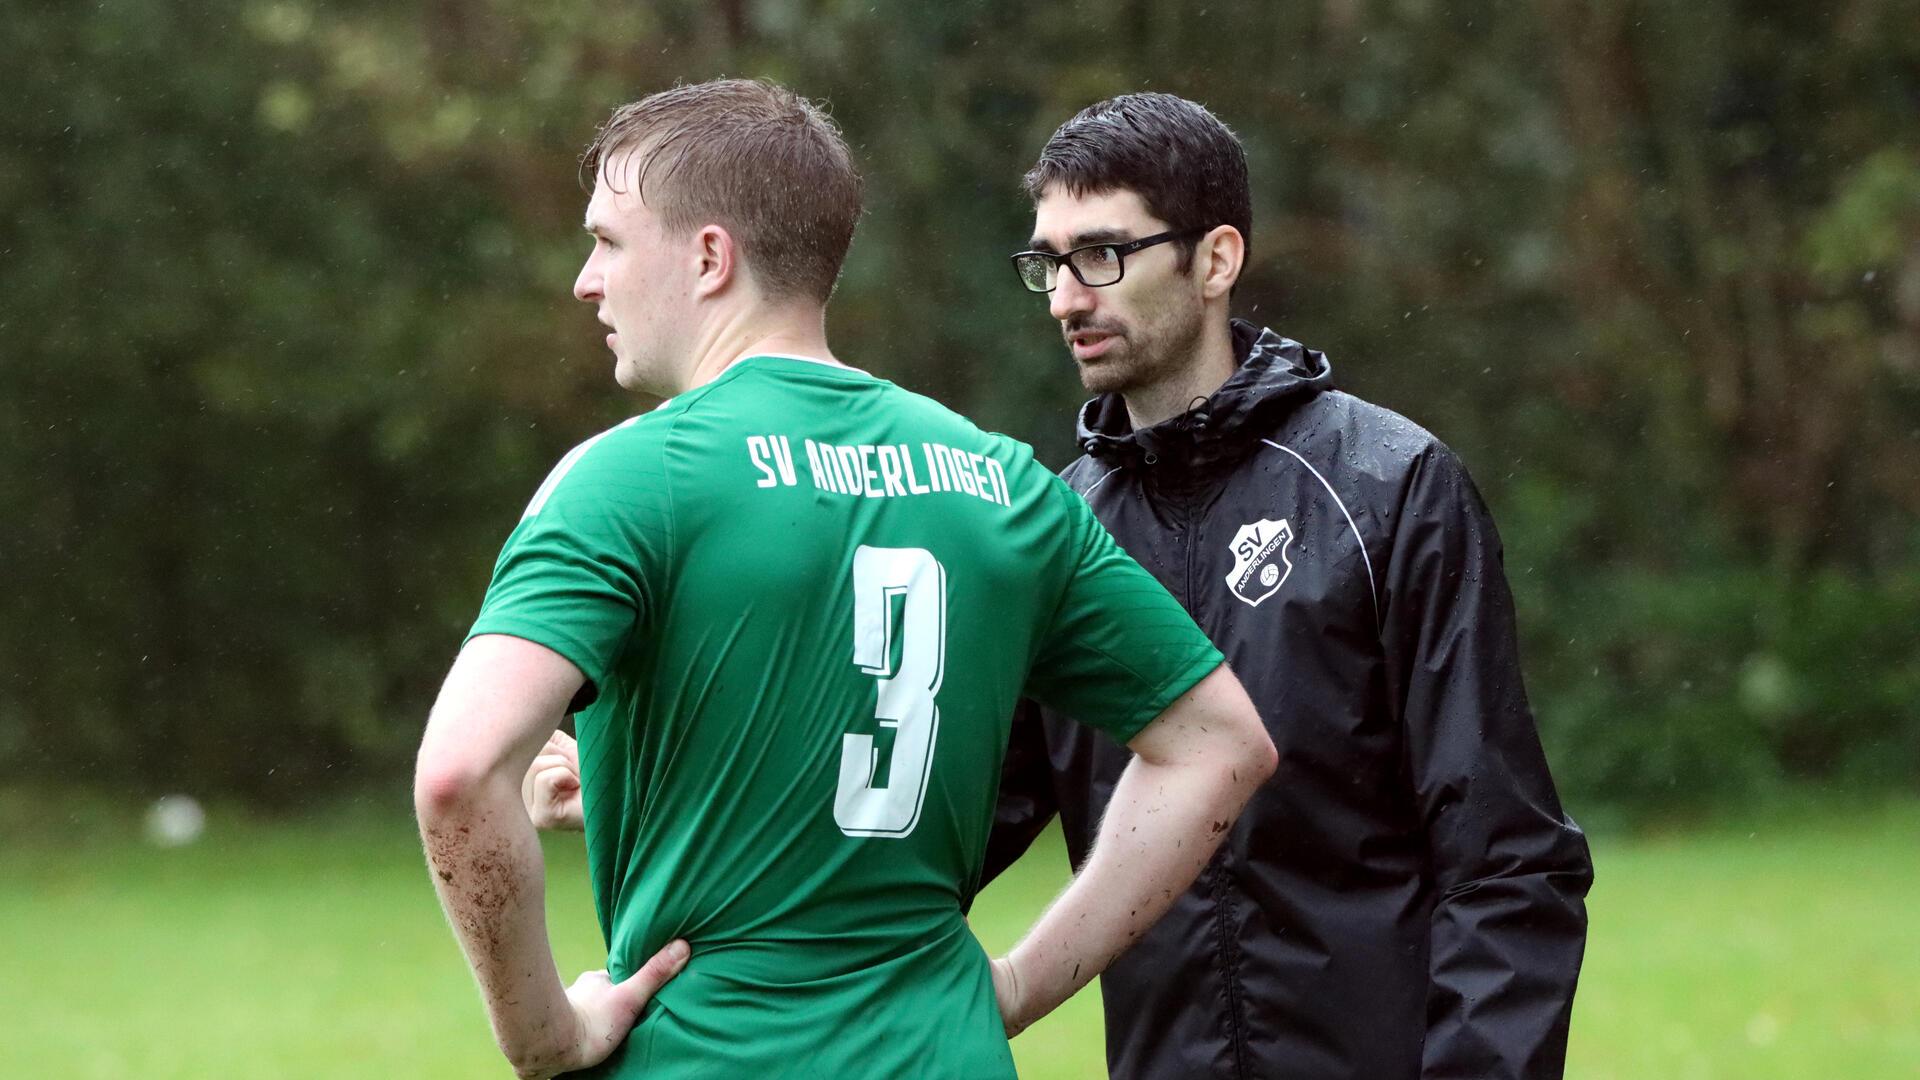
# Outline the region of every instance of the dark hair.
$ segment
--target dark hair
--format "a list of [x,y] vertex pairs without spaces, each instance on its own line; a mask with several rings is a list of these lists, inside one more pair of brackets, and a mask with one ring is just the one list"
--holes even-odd
[[769,299],[803,297],[823,303],[829,298],[849,248],[861,207],[861,179],[842,135],[824,109],[784,87],[766,81],[734,79],[679,86],[619,107],[598,133],[581,160],[581,181],[588,189],[622,151],[641,154],[636,188],[669,229],[681,231],[718,223],[738,239],[745,261]]
[[[1023,181],[1026,193],[1036,202],[1049,187],[1059,186],[1074,197],[1129,189],[1141,196],[1150,212],[1176,230],[1231,225],[1241,233],[1251,251],[1251,201],[1246,154],[1237,136],[1204,106],[1167,93],[1137,93],[1110,98],[1083,109],[1056,129]],[[1184,243],[1185,258],[1191,259],[1195,241]]]

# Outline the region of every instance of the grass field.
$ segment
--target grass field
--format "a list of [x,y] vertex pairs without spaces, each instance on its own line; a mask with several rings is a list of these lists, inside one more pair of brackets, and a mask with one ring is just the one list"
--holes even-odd
[[[365,813],[297,825],[257,826],[216,817],[203,840],[182,850],[155,850],[108,822],[57,837],[44,825],[0,834],[0,1076],[89,1077],[462,1077],[507,1075],[493,1055],[475,995],[439,915],[405,818]],[[1920,802],[1878,808],[1776,815],[1763,822],[1659,837],[1595,839],[1599,883],[1591,900],[1592,932],[1573,1028],[1571,1078],[1915,1078],[1920,1070]],[[1024,1077],[1102,1077],[1099,1008],[1091,990],[1014,1043]],[[989,948],[1004,948],[1065,878],[1056,837],[981,898],[973,923]],[[599,965],[599,946],[576,838],[549,843],[551,918],[562,965],[571,971]]]

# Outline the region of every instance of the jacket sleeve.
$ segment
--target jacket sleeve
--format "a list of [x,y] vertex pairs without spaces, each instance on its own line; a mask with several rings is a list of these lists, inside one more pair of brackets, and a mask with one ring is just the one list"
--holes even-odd
[[980,882],[982,888],[1019,859],[1056,814],[1058,808],[1040,709],[1032,700],[1020,701],[1012,722],[1009,743],[1004,761],[993,826],[988,839],[984,867]]
[[1456,457],[1437,443],[1416,457],[1393,532],[1383,609],[1382,636],[1406,742],[1416,808],[1425,829],[1437,896],[1432,919],[1427,1030],[1421,1076],[1427,1080],[1561,1077],[1571,1011],[1583,951],[1592,867],[1585,837],[1560,806],[1522,684],[1511,595],[1504,574],[1499,540],[1487,509]]

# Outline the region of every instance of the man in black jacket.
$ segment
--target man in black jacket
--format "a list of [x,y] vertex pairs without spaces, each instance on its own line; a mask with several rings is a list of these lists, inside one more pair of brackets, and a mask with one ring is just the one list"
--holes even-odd
[[[1252,229],[1246,161],[1237,137],[1202,107],[1171,95],[1138,93],[1088,107],[1057,130],[1025,182],[1037,209],[1032,249],[1013,258],[1025,286],[1046,293],[1092,399],[1079,415],[1080,458],[1063,473],[1122,545],[1185,604],[1249,689],[1280,752],[1280,763],[1193,889],[1103,977],[1109,1067],[1114,1078],[1529,1078],[1561,1076],[1592,872],[1585,838],[1560,807],[1522,686],[1513,611],[1493,522],[1458,459],[1431,435],[1399,415],[1335,390],[1325,355],[1227,314]],[[1027,711],[1015,725],[986,875],[1010,865],[1057,811],[1075,863],[1086,855],[1127,751],[1066,718]]]

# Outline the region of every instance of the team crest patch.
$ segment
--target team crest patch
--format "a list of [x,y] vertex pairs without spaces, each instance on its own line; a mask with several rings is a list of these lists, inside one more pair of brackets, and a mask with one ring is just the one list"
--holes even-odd
[[1293,538],[1293,530],[1286,520],[1262,520],[1240,527],[1230,546],[1236,562],[1225,579],[1234,596],[1251,606],[1256,606],[1276,592],[1291,573],[1292,566],[1286,552]]

